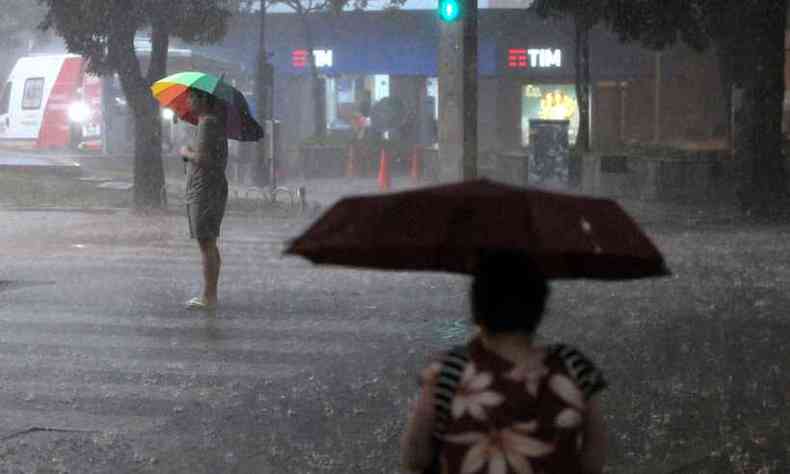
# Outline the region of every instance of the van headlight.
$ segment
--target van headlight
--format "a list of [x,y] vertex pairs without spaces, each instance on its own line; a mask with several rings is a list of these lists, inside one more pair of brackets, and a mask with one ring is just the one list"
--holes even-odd
[[82,102],[74,102],[69,106],[68,110],[68,114],[69,120],[73,122],[82,123],[86,121],[90,118],[91,112],[89,107],[86,103]]
[[161,112],[161,114],[162,118],[166,121],[172,121],[174,118],[175,114],[173,110],[169,108],[163,108]]

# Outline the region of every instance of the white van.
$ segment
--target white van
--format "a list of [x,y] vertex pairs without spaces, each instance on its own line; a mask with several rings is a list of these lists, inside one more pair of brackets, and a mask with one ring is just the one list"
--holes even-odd
[[85,72],[86,61],[79,55],[62,54],[23,57],[19,59],[11,72],[0,97],[0,145],[31,149],[56,149],[89,145],[91,141],[98,143],[101,132],[101,82],[99,78]]
[[[73,54],[28,55],[19,59],[12,70],[0,97],[0,147],[40,150],[65,149],[129,153],[133,140],[133,123],[130,111],[117,76],[101,78],[87,72],[87,59]],[[243,76],[240,64],[196,53],[187,49],[170,48],[168,55],[168,68],[170,72],[197,70],[225,75],[226,79]],[[164,109],[163,116],[165,147],[177,148],[175,133],[170,125],[172,112]],[[135,48],[142,66],[147,67],[151,52],[150,42],[143,38],[135,39]]]

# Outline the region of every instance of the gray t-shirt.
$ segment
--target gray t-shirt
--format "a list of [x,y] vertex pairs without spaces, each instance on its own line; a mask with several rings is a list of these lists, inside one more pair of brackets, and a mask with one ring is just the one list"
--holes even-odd
[[225,174],[228,157],[228,148],[226,132],[224,126],[216,115],[202,115],[199,120],[193,147],[196,153],[196,163],[191,161],[187,178],[186,194],[185,199],[187,203],[206,203],[225,197],[227,193],[227,180]]

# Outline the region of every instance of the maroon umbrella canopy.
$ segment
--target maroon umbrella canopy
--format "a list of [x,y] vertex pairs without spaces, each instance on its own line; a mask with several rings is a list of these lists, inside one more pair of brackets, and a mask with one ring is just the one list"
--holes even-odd
[[292,242],[285,253],[303,256],[316,263],[390,270],[416,270],[473,273],[482,251],[499,249],[522,251],[534,260],[549,278],[580,278],[625,279],[669,275],[662,255],[639,227],[618,204],[610,200],[514,187],[483,180],[476,180],[397,193],[350,197],[342,200],[330,209],[303,234]]

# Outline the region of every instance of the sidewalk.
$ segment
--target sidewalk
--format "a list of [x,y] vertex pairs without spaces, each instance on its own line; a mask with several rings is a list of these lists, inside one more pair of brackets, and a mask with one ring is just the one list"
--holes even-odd
[[[742,219],[742,214],[734,202],[717,202],[713,201],[685,203],[640,200],[609,197],[617,202],[635,219],[644,224],[669,224],[684,225],[733,223]],[[380,193],[376,178],[340,178],[336,179],[299,179],[286,182],[284,186],[295,188],[305,186],[307,201],[318,203],[325,208],[333,204],[343,197],[350,195]],[[390,192],[402,191],[419,187],[432,185],[433,183],[422,181],[416,184],[407,176],[393,177]],[[576,194],[574,190],[558,190]]]
[[[736,223],[744,219],[735,202],[721,202],[711,201],[687,203],[675,202],[651,201],[604,196],[599,196],[615,200],[636,220],[642,224],[666,224],[683,226],[729,224]],[[381,193],[376,178],[345,178],[295,179],[278,182],[278,188],[284,188],[291,193],[294,198],[298,189],[303,187],[307,203],[320,212],[330,207],[342,198],[353,195],[376,194]],[[229,182],[229,196],[231,200],[261,200],[264,196],[264,189],[234,182]],[[395,176],[392,180],[389,192],[405,191],[435,184],[424,180],[415,184],[409,176]],[[183,176],[168,175],[167,180],[168,195],[178,197],[184,194],[185,181]],[[279,200],[288,199],[287,194],[279,194]],[[576,194],[574,190],[557,190]]]
[[[131,191],[133,180],[133,161],[131,156],[115,156],[83,154],[60,154],[24,152],[0,150],[0,169],[21,169],[34,168],[38,170],[50,169],[50,174],[59,175],[91,184],[102,191],[121,193]],[[703,202],[684,203],[648,201],[610,197],[618,202],[641,224],[664,224],[687,225],[732,223],[742,221],[743,217],[735,202],[718,202],[711,200]],[[306,202],[314,209],[326,209],[343,197],[361,194],[375,194],[381,192],[375,177],[305,179],[300,176],[281,181],[277,186],[289,191],[278,194],[279,201],[294,199],[297,189],[304,188]],[[182,161],[177,157],[165,156],[163,160],[167,190],[172,206],[184,195],[185,179]],[[265,190],[257,187],[231,181],[229,192],[231,201],[257,201],[263,199]],[[409,176],[393,176],[390,193],[435,184],[426,180],[415,183]]]
[[65,176],[72,176],[79,175],[82,171],[79,162],[67,156],[38,154],[30,152],[11,152],[4,150],[0,150],[0,170],[5,170],[27,172],[31,173],[42,172]]

